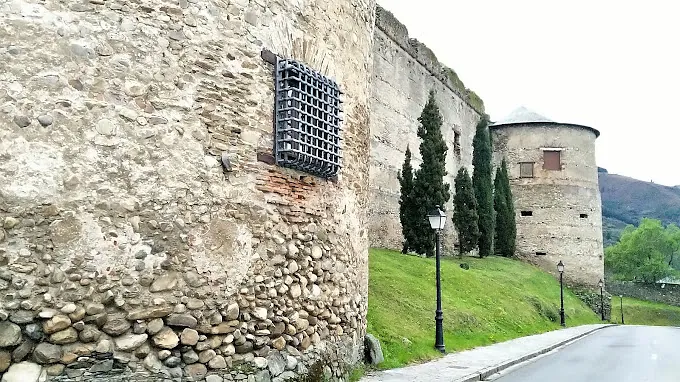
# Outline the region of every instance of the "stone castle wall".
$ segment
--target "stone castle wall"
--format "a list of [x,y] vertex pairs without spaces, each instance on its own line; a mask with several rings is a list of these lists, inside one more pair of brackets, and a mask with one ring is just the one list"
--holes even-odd
[[[564,279],[569,283],[593,287],[603,278],[604,271],[601,204],[595,155],[595,135],[593,131],[580,127],[560,126],[545,126],[534,124],[491,127],[495,166],[501,163],[502,157],[506,158],[515,207],[517,227],[517,252],[520,257],[552,273],[557,274],[556,265],[561,259],[565,265]],[[561,157],[562,171],[543,170],[543,153],[541,148],[562,148]],[[534,162],[534,178],[520,178],[519,162]],[[522,211],[531,211],[533,216],[522,216]],[[588,216],[581,219],[581,213]]]
[[[399,215],[400,188],[397,176],[403,164],[406,148],[411,147],[413,168],[418,168],[421,160],[419,151],[420,139],[417,135],[418,119],[427,101],[430,90],[434,90],[443,119],[442,134],[449,147],[446,159],[447,176],[444,181],[449,183],[452,195],[454,188],[454,178],[461,165],[471,170],[472,144],[476,125],[483,113],[483,106],[468,89],[463,88],[454,73],[439,62],[431,50],[416,40],[409,38],[407,29],[390,13],[378,7],[376,24],[373,61],[373,85],[371,97],[371,142],[370,177],[369,234],[371,246],[397,249],[401,249],[403,240]],[[452,249],[456,236],[452,224],[448,224],[444,238],[445,248]],[[452,211],[452,197],[445,207],[450,220]],[[459,149],[454,147],[457,140]]]
[[[374,0],[103,1],[12,0],[0,3],[0,239],[0,373],[3,381],[36,381],[39,375],[60,381],[197,380],[280,381],[306,375],[340,380],[360,355],[367,303],[367,231],[370,73],[374,22]],[[273,66],[260,58],[263,47],[285,58],[295,58],[336,79],[344,92],[344,167],[337,181],[327,181],[272,165]]]

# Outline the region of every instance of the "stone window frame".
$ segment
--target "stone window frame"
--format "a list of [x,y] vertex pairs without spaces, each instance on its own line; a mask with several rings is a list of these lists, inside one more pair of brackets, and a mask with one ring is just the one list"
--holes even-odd
[[561,171],[563,162],[562,161],[562,154],[563,148],[555,148],[552,147],[548,148],[541,148],[543,160],[543,164],[542,169],[548,171]]
[[[534,168],[535,162],[519,162],[520,170],[519,174],[520,173],[519,177],[522,178],[534,178]],[[530,167],[531,168],[530,175],[525,175],[526,171],[523,171],[523,166],[527,166],[528,165],[532,166]]]

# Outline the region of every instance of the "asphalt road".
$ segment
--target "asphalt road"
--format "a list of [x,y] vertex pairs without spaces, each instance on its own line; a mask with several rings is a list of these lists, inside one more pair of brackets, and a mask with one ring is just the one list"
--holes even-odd
[[506,372],[499,377],[493,378],[493,382],[531,382],[535,381],[570,382],[680,382],[680,327],[617,326],[598,331],[570,345]]

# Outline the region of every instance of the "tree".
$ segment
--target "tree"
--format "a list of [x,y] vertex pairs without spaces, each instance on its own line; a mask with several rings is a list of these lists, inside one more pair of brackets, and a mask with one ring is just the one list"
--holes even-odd
[[470,176],[465,168],[461,167],[455,179],[455,186],[453,222],[458,232],[460,252],[461,255],[470,251],[477,247],[479,240],[480,234],[478,222],[479,217],[477,211],[478,206],[475,197]]
[[511,257],[514,256],[516,248],[516,236],[517,232],[516,225],[516,216],[511,186],[510,187],[509,176],[506,161],[504,157],[501,164],[501,169],[503,173],[503,183],[506,200],[506,208],[507,234],[506,249],[507,257]]
[[507,165],[504,158],[500,167],[497,169],[494,181],[494,209],[496,214],[495,231],[494,237],[495,243],[495,253],[499,254],[503,256],[510,257],[514,255],[516,243],[516,224],[514,207],[507,169]]
[[413,222],[409,247],[419,254],[434,255],[435,234],[429,225],[426,216],[437,204],[445,211],[445,204],[450,196],[448,184],[444,183],[446,153],[448,148],[441,134],[442,118],[435,100],[434,91],[430,91],[428,100],[419,118],[420,125],[417,133],[421,141],[420,146],[421,164],[415,175],[413,186],[413,213],[412,217]]
[[624,230],[619,241],[616,245],[609,247],[605,250],[605,265],[614,271],[616,278],[623,280],[652,283],[673,274],[673,270],[669,264],[672,260],[677,247],[674,236],[678,233],[674,228],[664,229],[660,220],[644,218],[636,229],[630,225]]
[[480,257],[484,257],[492,254],[493,248],[494,229],[495,219],[492,174],[492,167],[491,163],[492,157],[491,143],[486,119],[482,118],[478,123],[476,129],[476,133],[473,140],[473,155],[472,162],[474,169],[473,168],[472,184],[477,204],[479,219],[478,223],[480,235],[478,244]]
[[401,172],[398,174],[398,178],[400,185],[400,198],[399,202],[400,206],[399,214],[404,240],[402,249],[402,253],[407,253],[411,248],[410,243],[413,241],[412,236],[412,227],[415,220],[414,217],[414,206],[412,201],[413,197],[413,169],[411,163],[411,155],[410,148],[407,146],[405,157]]

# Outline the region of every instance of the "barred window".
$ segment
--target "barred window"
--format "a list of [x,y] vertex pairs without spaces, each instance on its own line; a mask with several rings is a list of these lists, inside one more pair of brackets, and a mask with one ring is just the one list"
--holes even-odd
[[291,168],[325,178],[331,178],[340,173],[342,154],[341,148],[342,94],[337,83],[303,64],[292,59],[276,59],[275,144],[274,150],[277,165]]

